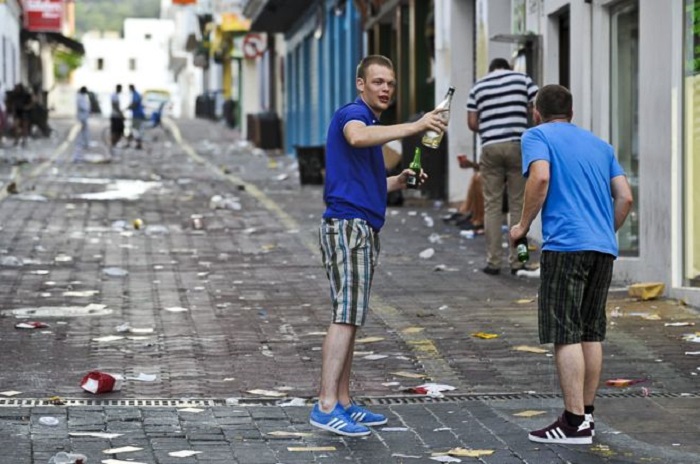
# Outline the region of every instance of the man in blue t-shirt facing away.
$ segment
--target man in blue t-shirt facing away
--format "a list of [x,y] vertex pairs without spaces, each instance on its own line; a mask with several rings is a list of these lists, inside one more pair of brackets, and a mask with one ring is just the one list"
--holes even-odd
[[438,110],[431,111],[415,122],[384,126],[378,125],[380,115],[391,103],[395,92],[396,82],[393,63],[385,56],[373,55],[364,58],[357,67],[356,76],[357,99],[337,110],[329,125],[326,148],[326,173],[324,197],[327,206],[319,230],[319,237],[323,262],[330,284],[332,319],[323,345],[321,383],[318,402],[310,413],[310,423],[315,426],[344,436],[361,436],[370,434],[368,426],[385,424],[387,420],[385,416],[371,412],[353,403],[349,389],[356,328],[363,325],[367,314],[371,284],[380,249],[378,232],[384,224],[388,192],[406,188],[409,175],[418,174],[420,184],[428,177],[425,173],[415,173],[408,169],[395,176],[387,177],[381,146],[387,142],[430,130],[440,132],[446,129]]
[[632,206],[633,198],[627,179],[615,156],[613,147],[591,133],[572,124],[572,97],[568,89],[559,85],[548,85],[539,90],[536,98],[534,116],[537,126],[525,132],[522,138],[522,165],[526,183],[521,221],[511,229],[510,238],[514,242],[526,235],[534,219],[541,210],[543,239],[541,262],[541,282],[538,305],[539,333],[540,343],[554,343],[556,367],[564,400],[565,411],[559,419],[547,427],[530,433],[529,440],[543,443],[590,444],[594,435],[593,406],[602,367],[602,345],[606,332],[606,299],[612,277],[613,262],[619,253],[615,233],[623,224]]

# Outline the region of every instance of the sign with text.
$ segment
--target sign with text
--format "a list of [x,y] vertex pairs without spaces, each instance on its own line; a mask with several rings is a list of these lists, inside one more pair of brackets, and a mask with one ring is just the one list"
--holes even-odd
[[35,32],[62,32],[64,13],[64,0],[23,0],[22,3],[24,11],[24,26],[27,30]]

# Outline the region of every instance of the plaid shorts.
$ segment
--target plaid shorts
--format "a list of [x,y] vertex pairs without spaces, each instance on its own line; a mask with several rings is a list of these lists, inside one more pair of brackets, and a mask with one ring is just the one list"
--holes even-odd
[[330,292],[332,304],[332,323],[363,326],[368,311],[370,291],[375,267],[378,262],[380,243],[378,233],[368,225],[366,221],[359,219],[323,219],[319,229],[319,238],[323,264],[330,283]]
[[538,305],[539,335],[541,343],[571,344],[604,341],[606,333],[606,309],[607,296],[612,277],[614,255],[592,251],[570,252],[543,251],[541,257],[541,282]]

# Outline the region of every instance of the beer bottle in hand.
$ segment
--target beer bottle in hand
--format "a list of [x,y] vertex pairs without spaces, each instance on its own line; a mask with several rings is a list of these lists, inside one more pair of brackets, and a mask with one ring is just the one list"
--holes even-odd
[[415,174],[409,176],[407,180],[407,187],[413,189],[418,189],[420,182],[419,177],[422,170],[421,163],[421,151],[420,147],[416,147],[414,152],[414,156],[412,161],[409,165],[409,169],[411,169]]
[[523,237],[515,243],[516,247],[516,251],[518,260],[522,263],[526,263],[529,259],[529,254],[527,237]]

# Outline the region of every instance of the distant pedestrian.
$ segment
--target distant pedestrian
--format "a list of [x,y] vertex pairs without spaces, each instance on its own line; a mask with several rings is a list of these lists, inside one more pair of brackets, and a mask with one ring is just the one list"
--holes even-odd
[[83,161],[84,152],[87,150],[89,143],[89,132],[88,121],[90,114],[91,107],[90,100],[87,88],[84,86],[79,89],[76,100],[77,119],[80,124],[80,130],[76,140],[73,158],[73,162],[79,162]]
[[110,132],[111,138],[110,153],[114,155],[114,151],[124,132],[124,115],[121,106],[121,101],[120,99],[123,85],[119,84],[115,86],[115,91],[111,96]]
[[[538,89],[529,76],[512,70],[504,58],[496,58],[490,64],[488,74],[476,82],[469,94],[467,106],[467,115],[468,127],[479,134],[481,142],[480,171],[483,183],[485,210],[484,225],[487,265],[483,270],[486,274],[495,275],[500,274],[503,251],[502,246],[503,205],[505,193],[509,207],[509,224],[515,224],[520,220],[525,182],[521,174],[521,162],[520,139],[528,124],[528,114]],[[514,247],[509,247],[509,261],[511,274],[515,274],[524,266],[518,262]]]
[[8,95],[7,102],[7,106],[12,115],[13,120],[14,144],[16,147],[21,141],[21,146],[25,147],[29,133],[31,112],[33,108],[34,100],[30,92],[23,84],[18,83]]
[[[324,196],[327,207],[320,226],[319,235],[323,264],[330,282],[331,298],[331,323],[323,344],[321,382],[319,398],[310,415],[310,424],[341,435],[362,436],[371,433],[367,426],[386,424],[387,420],[385,416],[371,412],[355,404],[350,393],[351,368],[357,328],[363,325],[369,309],[370,290],[379,254],[379,232],[384,223],[388,192],[406,188],[408,178],[413,172],[407,169],[395,176],[387,177],[381,146],[387,142],[423,132],[427,130],[444,131],[445,127],[438,110],[431,111],[416,122],[385,126],[379,125],[380,114],[392,103],[396,84],[393,62],[384,56],[374,55],[363,59],[357,67],[356,76],[357,99],[335,111],[328,130],[326,148],[326,174]],[[417,173],[421,183],[428,177],[425,173]]]
[[130,136],[130,141],[132,137],[136,142],[136,149],[142,149],[142,135],[143,124],[146,118],[142,102],[141,94],[137,91],[134,85],[130,83],[129,88],[131,95],[131,101],[129,108],[132,113],[132,130]]
[[590,444],[594,433],[593,416],[594,402],[602,368],[602,345],[606,332],[606,301],[618,248],[615,232],[622,226],[632,206],[633,198],[627,179],[615,156],[613,147],[591,133],[572,124],[572,96],[566,88],[558,85],[549,85],[542,88],[537,95],[534,117],[538,126],[527,131],[522,138],[523,173],[527,178],[522,217],[509,233],[513,243],[526,235],[536,216],[542,209],[542,229],[544,240],[541,258],[541,281],[538,306],[540,343],[554,343],[556,367],[564,399],[565,411],[559,419],[547,427],[528,434],[531,441],[546,443]]
[[7,129],[8,125],[7,111],[6,102],[6,92],[4,84],[0,81],[0,146],[2,146],[5,133]]

